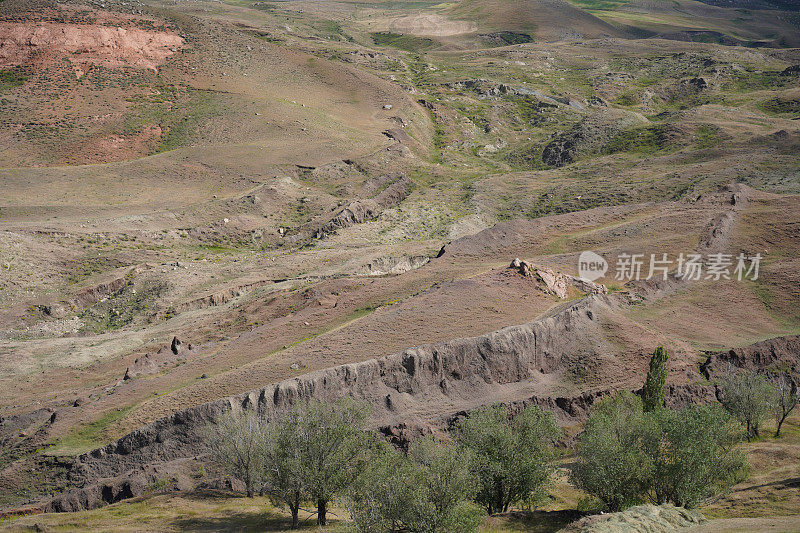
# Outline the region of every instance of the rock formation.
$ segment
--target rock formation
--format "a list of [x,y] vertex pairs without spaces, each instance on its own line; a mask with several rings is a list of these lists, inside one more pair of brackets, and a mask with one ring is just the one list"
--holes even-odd
[[534,265],[516,257],[511,263],[509,268],[517,270],[520,274],[526,277],[534,277],[543,284],[545,291],[555,295],[562,299],[568,297],[568,288],[570,285],[585,293],[592,294],[607,294],[608,290],[604,285],[570,275],[557,272],[549,268]]

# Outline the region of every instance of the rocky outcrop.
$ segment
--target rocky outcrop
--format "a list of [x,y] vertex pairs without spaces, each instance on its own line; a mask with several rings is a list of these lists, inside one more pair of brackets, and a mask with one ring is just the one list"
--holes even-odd
[[[169,307],[169,312],[173,315],[192,310],[205,309],[211,307],[222,305],[234,299],[242,296],[255,289],[274,284],[282,280],[265,279],[263,280],[257,280],[249,283],[239,284],[233,287],[227,288],[186,301],[174,304]],[[162,317],[168,310],[162,310],[159,316]]]
[[409,177],[403,175],[395,175],[392,183],[372,198],[357,200],[347,205],[317,230],[316,237],[320,238],[341,229],[373,219],[385,209],[396,205],[406,198],[410,192],[413,184]]
[[386,257],[377,258],[366,264],[363,270],[364,274],[370,276],[379,276],[397,274],[401,274],[421,267],[430,262],[430,257],[421,255],[416,256]]
[[[591,295],[578,301],[566,302],[535,321],[475,337],[410,348],[396,354],[312,372],[250,392],[182,410],[139,429],[102,448],[77,457],[71,473],[81,486],[59,495],[43,506],[47,511],[69,511],[95,507],[137,494],[152,481],[155,472],[167,473],[178,482],[185,479],[185,464],[202,459],[208,452],[205,436],[207,426],[229,411],[253,410],[269,421],[302,400],[334,400],[345,395],[369,402],[373,407],[370,425],[401,447],[417,436],[446,429],[467,413],[485,404],[504,403],[513,414],[531,404],[550,410],[563,425],[574,425],[585,419],[594,402],[617,389],[638,386],[635,376],[620,376],[614,381],[602,381],[607,388],[586,390],[567,385],[566,372],[582,360],[602,361],[615,357],[601,341],[605,332],[601,317],[611,317],[615,305],[606,295]],[[668,387],[667,404],[676,407],[714,399],[713,388],[687,384]]]
[[542,285],[544,290],[563,299],[568,297],[568,287],[572,286],[583,292],[590,294],[608,294],[607,286],[587,280],[558,272],[546,267],[534,265],[518,258],[515,258],[508,267],[515,270],[525,277],[532,277],[538,280]]
[[730,206],[727,211],[716,216],[709,223],[698,243],[698,251],[702,253],[708,253],[721,252],[727,249],[739,212],[748,205],[752,189],[742,184],[735,183],[724,186],[720,192]]
[[[372,427],[445,427],[452,418],[486,403],[502,402],[511,405],[528,402],[558,409],[557,415],[565,420],[582,417],[593,400],[588,397],[570,398],[555,392],[551,385],[559,380],[548,376],[559,372],[567,359],[574,353],[591,353],[598,357],[600,348],[594,340],[602,333],[596,316],[610,304],[603,296],[590,297],[562,306],[551,314],[531,323],[506,328],[482,336],[411,348],[389,356],[317,371],[237,396],[186,409],[147,425],[104,447],[77,457],[74,475],[86,481],[83,486],[58,496],[46,506],[51,512],[89,508],[113,501],[137,483],[124,483],[129,476],[138,476],[147,465],[168,464],[205,454],[204,432],[208,424],[230,410],[252,409],[269,419],[288,409],[298,401],[309,399],[328,400],[350,395],[373,404]],[[104,486],[122,487],[119,491],[104,489],[115,496],[110,500],[103,496]]]
[[55,62],[65,57],[75,65],[79,76],[88,70],[88,66],[119,67],[135,67],[156,70],[158,66],[183,46],[183,39],[177,35],[165,32],[149,31],[134,27],[106,26],[98,24],[69,24],[46,22],[29,23],[11,22],[0,22],[0,66],[4,67]]
[[368,191],[369,187],[382,186],[383,188],[372,197],[354,200],[339,210],[329,219],[321,224],[304,228],[287,238],[288,243],[298,244],[312,238],[321,239],[342,229],[366,222],[375,219],[384,210],[400,203],[409,195],[413,187],[413,181],[406,175],[397,173],[384,175],[375,180],[370,180],[363,188]]
[[135,359],[132,365],[127,368],[123,378],[126,381],[138,376],[153,374],[159,372],[162,366],[177,362],[190,356],[195,354],[193,344],[183,344],[177,337],[174,337],[170,346],[164,346],[157,351],[152,353],[148,353]]
[[796,384],[800,384],[800,335],[778,337],[758,342],[744,347],[736,348],[723,352],[710,354],[707,361],[701,366],[701,371],[707,379],[712,380],[727,373],[730,367],[768,373],[786,373],[793,379]]

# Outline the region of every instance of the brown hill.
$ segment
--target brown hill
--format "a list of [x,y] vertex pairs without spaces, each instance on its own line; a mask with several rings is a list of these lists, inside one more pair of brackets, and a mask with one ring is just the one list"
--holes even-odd
[[599,38],[608,36],[623,37],[626,33],[563,0],[524,0],[520,1],[502,0],[462,0],[448,11],[448,15],[456,19],[474,21],[480,30],[526,32],[532,34],[536,40],[556,40],[590,38]]

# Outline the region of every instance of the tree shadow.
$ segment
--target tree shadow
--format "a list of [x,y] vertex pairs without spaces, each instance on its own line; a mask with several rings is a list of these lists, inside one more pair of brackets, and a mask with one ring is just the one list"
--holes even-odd
[[743,487],[735,492],[741,492],[763,488],[775,487],[780,488],[785,488],[789,489],[794,488],[800,488],[800,477],[792,478],[773,481],[755,485],[750,485]]
[[290,519],[277,513],[262,510],[249,512],[232,512],[223,517],[197,517],[178,519],[171,523],[178,529],[185,531],[234,531],[238,532],[253,531],[279,531],[288,530],[291,525]]
[[510,531],[523,531],[527,533],[545,533],[554,532],[575,521],[585,516],[585,513],[575,510],[559,510],[555,511],[513,511],[502,515],[505,519],[507,527]]
[[[291,529],[291,518],[286,514],[270,509],[263,508],[243,511],[229,511],[223,516],[195,516],[175,519],[170,522],[177,529],[183,531],[228,531],[243,532],[256,531],[260,532],[269,531],[296,531]],[[235,499],[248,500],[245,495],[237,492],[228,490],[203,488],[181,494],[184,498],[196,501],[221,501]],[[300,513],[300,530],[317,529],[316,522],[316,513],[311,510],[302,509]],[[340,521],[330,516],[329,524],[334,525]]]

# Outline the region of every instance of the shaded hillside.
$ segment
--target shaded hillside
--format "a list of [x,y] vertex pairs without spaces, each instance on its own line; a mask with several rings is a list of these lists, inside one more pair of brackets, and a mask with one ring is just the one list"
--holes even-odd
[[526,0],[520,1],[498,0],[462,0],[447,12],[453,18],[474,21],[481,30],[527,32],[533,35],[536,40],[552,40],[594,38],[609,36],[622,37],[627,33],[562,0]]

